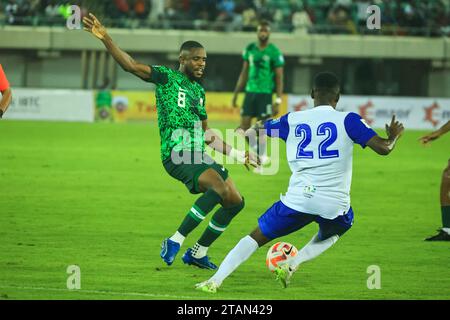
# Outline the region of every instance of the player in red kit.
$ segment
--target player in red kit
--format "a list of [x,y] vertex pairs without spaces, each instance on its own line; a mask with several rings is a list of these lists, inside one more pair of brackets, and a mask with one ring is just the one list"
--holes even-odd
[[2,97],[0,100],[0,119],[1,119],[4,113],[5,113],[9,106],[12,98],[12,95],[9,83],[4,72],[1,63],[0,65],[0,90]]

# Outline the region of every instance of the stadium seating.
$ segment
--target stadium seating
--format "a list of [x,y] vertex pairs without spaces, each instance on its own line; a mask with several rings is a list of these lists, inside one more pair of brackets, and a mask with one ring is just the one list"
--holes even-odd
[[[366,27],[367,7],[372,3],[366,0],[219,0],[185,0],[181,1],[141,0],[106,0],[92,1],[80,0],[71,2],[80,6],[83,14],[94,12],[110,27],[126,28],[193,29],[224,31],[254,31],[254,24],[251,20],[265,19],[272,22],[274,31],[283,32],[293,32],[303,29],[309,33],[352,34],[367,34],[430,36],[450,35],[450,2],[443,0],[429,1],[409,0],[391,1],[385,0],[371,1],[380,7],[383,30],[370,31]],[[0,3],[0,25],[61,25],[70,13],[70,8],[67,1],[53,0],[7,0]]]

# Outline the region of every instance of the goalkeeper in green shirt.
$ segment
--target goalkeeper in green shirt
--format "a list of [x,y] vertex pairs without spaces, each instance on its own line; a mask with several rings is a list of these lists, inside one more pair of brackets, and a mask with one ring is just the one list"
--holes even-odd
[[[239,92],[245,88],[245,96],[241,112],[241,123],[237,130],[249,138],[249,132],[247,131],[251,125],[252,118],[259,120],[264,120],[277,114],[282,101],[283,85],[283,74],[284,58],[278,47],[269,42],[270,32],[270,24],[266,21],[262,21],[257,28],[257,35],[258,41],[250,44],[246,47],[243,53],[243,66],[235,88],[232,103],[233,107],[237,107],[237,99]],[[267,156],[266,143],[266,135],[260,135],[258,144],[255,139],[248,139],[251,147],[258,152],[262,164],[266,164],[270,161]],[[272,101],[272,95],[275,89],[276,97],[274,103]]]

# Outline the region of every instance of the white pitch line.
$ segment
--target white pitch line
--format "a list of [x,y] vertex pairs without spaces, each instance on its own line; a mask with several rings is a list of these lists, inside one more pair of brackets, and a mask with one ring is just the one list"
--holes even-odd
[[140,296],[144,297],[165,298],[188,299],[198,299],[198,297],[186,296],[181,296],[162,294],[143,293],[135,292],[121,292],[98,290],[86,290],[82,289],[76,290],[72,290],[60,288],[35,287],[13,286],[8,286],[0,285],[0,289],[12,289],[25,290],[48,291],[56,291],[68,293],[80,293],[103,294],[109,295],[130,296]]

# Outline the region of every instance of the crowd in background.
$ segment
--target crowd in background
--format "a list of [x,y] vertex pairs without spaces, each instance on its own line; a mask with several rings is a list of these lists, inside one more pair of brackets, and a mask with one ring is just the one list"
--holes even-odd
[[[71,13],[70,5],[79,5],[82,9],[82,14],[93,11],[107,26],[123,28],[143,28],[188,29],[226,31],[254,31],[259,21],[263,19],[271,22],[273,31],[305,33],[327,33],[350,34],[372,33],[383,34],[437,36],[450,34],[450,0],[431,0],[427,1],[413,0],[263,0],[100,0],[96,1],[80,0],[65,1],[55,0],[0,0],[0,23],[11,25],[61,25]],[[366,26],[367,8],[375,3],[381,10],[381,31],[371,31]]]

